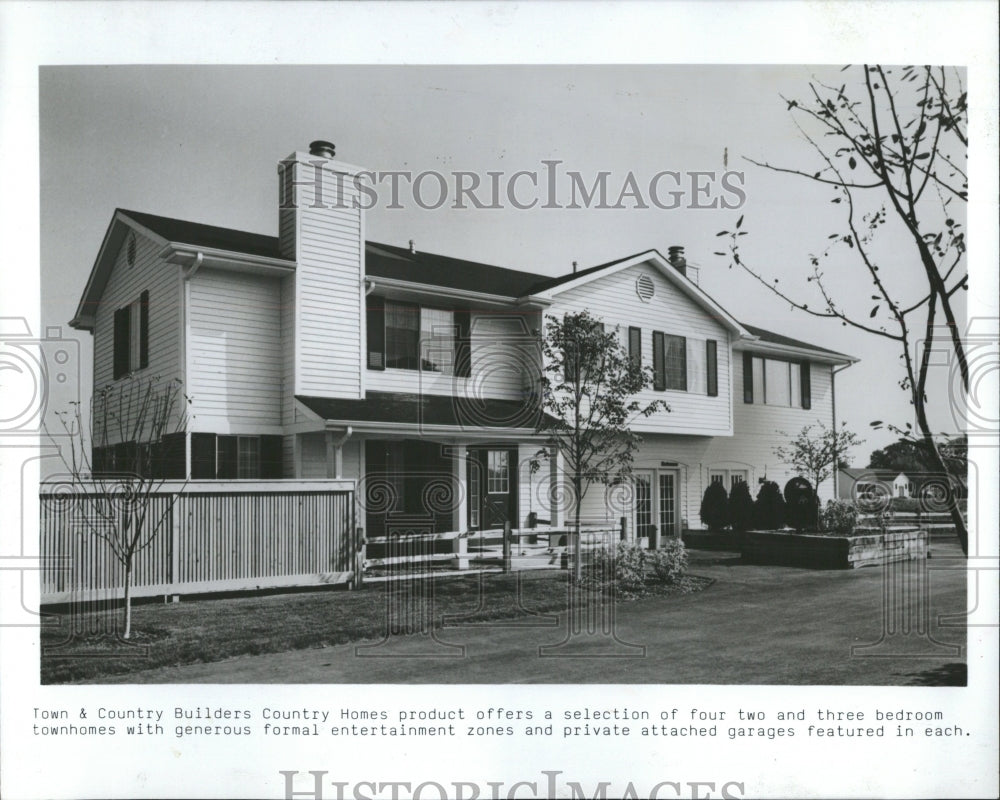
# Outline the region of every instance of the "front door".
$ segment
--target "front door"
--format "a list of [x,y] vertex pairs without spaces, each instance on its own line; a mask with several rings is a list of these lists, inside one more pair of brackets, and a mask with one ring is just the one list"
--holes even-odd
[[518,527],[517,482],[517,449],[504,447],[469,448],[468,477],[469,496],[468,501],[470,530],[480,530],[500,528],[508,521],[514,529]]

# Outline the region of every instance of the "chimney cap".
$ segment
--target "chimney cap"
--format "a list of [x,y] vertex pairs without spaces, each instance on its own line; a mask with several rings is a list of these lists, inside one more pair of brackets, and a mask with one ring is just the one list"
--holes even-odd
[[335,158],[335,144],[325,140],[315,140],[310,143],[309,148],[310,155],[328,158]]

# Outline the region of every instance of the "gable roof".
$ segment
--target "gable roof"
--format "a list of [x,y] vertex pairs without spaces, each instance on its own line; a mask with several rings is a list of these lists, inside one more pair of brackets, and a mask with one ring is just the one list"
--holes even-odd
[[744,327],[761,341],[769,343],[792,347],[808,349],[825,353],[854,361],[854,358],[845,354],[799,340],[754,326],[744,323]]
[[[657,250],[648,250],[556,277],[457,258],[370,241],[365,242],[366,277],[397,280],[437,287],[508,297],[512,300],[529,296],[554,294],[569,288],[645,261],[651,262],[679,288],[722,320],[737,334],[749,334],[765,342],[815,351],[851,361],[852,357],[737,321],[694,283],[677,272]],[[110,274],[111,264],[123,241],[126,228],[131,221],[164,243],[176,243],[271,259],[284,259],[276,237],[126,209],[117,208],[112,218],[71,326],[83,329],[93,329],[93,314]]]

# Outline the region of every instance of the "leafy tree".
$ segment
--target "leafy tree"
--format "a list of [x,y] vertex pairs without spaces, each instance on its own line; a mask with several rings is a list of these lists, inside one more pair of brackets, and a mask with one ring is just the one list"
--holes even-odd
[[[617,330],[605,331],[603,324],[587,311],[567,314],[562,318],[548,317],[542,344],[544,363],[541,379],[543,413],[537,431],[547,435],[550,445],[536,454],[531,467],[537,470],[540,459],[548,459],[559,453],[572,486],[574,503],[574,526],[579,538],[581,505],[591,485],[595,483],[607,484],[629,479],[635,454],[642,438],[631,429],[632,422],[670,408],[661,400],[641,401],[634,396],[652,383],[652,369],[633,360],[620,342]],[[581,573],[580,554],[578,550],[575,570],[578,579]]]
[[[167,436],[185,431],[188,401],[178,380],[163,382],[157,376],[146,379],[130,378],[106,387],[91,398],[89,419],[85,419],[79,403],[73,403],[71,412],[56,412],[62,429],[59,453],[66,468],[73,498],[79,505],[78,520],[91,536],[107,546],[122,570],[123,604],[122,639],[131,638],[131,589],[136,556],[151,546],[169,525],[170,513],[178,493],[157,494],[165,481],[161,462]],[[109,452],[111,442],[118,443],[113,464],[95,462],[95,452]]]
[[758,493],[754,506],[754,523],[757,528],[763,530],[775,530],[784,527],[785,521],[785,504],[779,485],[773,481],[765,481]]
[[[817,317],[827,318],[897,343],[903,365],[900,386],[909,393],[917,427],[890,428],[925,443],[934,470],[946,472],[951,465],[943,458],[927,418],[927,384],[932,352],[945,340],[958,368],[963,394],[969,391],[969,369],[953,297],[968,287],[964,222],[967,197],[967,97],[961,71],[939,67],[865,65],[851,70],[843,83],[811,80],[805,100],[783,98],[799,132],[817,153],[816,164],[794,169],[748,158],[751,163],[778,172],[787,173],[830,188],[832,202],[845,218],[829,235],[821,251],[810,256],[806,281],[817,290],[814,303],[787,290],[744,258],[741,248],[743,216],[738,219],[734,231],[720,231],[730,242],[724,256],[794,308]],[[828,271],[843,277],[852,263],[857,270],[848,290],[834,291],[827,280]],[[967,553],[967,526],[956,503],[950,511],[963,551]],[[889,261],[899,266],[895,277],[882,269]]]
[[739,481],[733,486],[729,500],[729,505],[731,525],[734,531],[743,532],[750,530],[753,526],[753,501],[748,484],[744,481]]
[[864,443],[857,435],[847,429],[846,424],[842,423],[840,429],[829,428],[822,423],[804,426],[797,435],[786,444],[773,448],[775,456],[799,475],[807,479],[816,491],[821,483],[831,477],[834,467],[849,449]]
[[933,458],[922,441],[902,438],[898,441],[872,452],[869,460],[868,467],[874,469],[887,469],[900,472],[929,471],[933,469]]
[[705,491],[700,509],[700,518],[710,531],[721,531],[730,524],[729,498],[722,481],[711,481]]

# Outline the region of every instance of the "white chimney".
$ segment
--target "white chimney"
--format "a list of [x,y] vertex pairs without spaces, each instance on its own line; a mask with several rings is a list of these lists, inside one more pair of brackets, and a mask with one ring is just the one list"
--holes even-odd
[[283,256],[296,262],[295,275],[285,279],[282,289],[283,329],[294,333],[293,346],[299,350],[295,358],[294,394],[358,399],[363,397],[362,373],[365,329],[364,294],[364,198],[359,198],[358,179],[365,169],[335,160],[335,146],[328,141],[312,141],[309,152],[294,152],[279,164],[279,246]]

